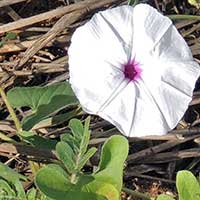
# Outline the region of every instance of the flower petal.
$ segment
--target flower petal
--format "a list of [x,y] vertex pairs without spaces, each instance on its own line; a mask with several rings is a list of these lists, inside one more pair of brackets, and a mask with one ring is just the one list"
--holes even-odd
[[172,25],[172,21],[167,17],[164,16],[157,11],[157,10],[150,6],[146,4],[139,4],[134,8],[133,17],[133,22],[134,26],[133,33],[134,31],[133,40],[133,54],[136,50],[136,56],[140,57],[143,60],[150,56],[154,50],[154,48],[166,32]]
[[114,98],[111,103],[107,105],[104,109],[99,112],[98,115],[110,122],[114,125],[124,134],[128,136],[129,134],[130,129],[135,109],[136,96],[140,93],[135,86],[135,84],[134,84],[130,82],[130,83],[126,85],[122,91],[118,94],[117,98]]
[[[83,61],[80,65],[80,69],[74,69],[70,71],[70,82],[74,91],[82,105],[84,110],[87,112],[91,113],[96,114],[102,106],[107,100],[111,94],[115,92],[120,85],[124,78],[122,72],[115,69],[116,68],[112,69],[109,64],[106,64],[102,62],[97,62],[94,67],[94,63],[84,62],[84,60],[81,61]],[[93,68],[88,69],[82,66],[88,66],[90,65],[93,64]],[[76,62],[74,63],[71,59],[70,64],[71,62],[71,68],[72,66],[77,64]]]
[[179,33],[173,24],[165,33],[158,43],[156,45],[154,48],[154,50],[153,54],[156,59],[160,59],[164,62],[169,61],[179,61],[180,59],[183,61],[189,61],[193,60],[193,57],[190,49],[187,44],[183,38]]
[[128,56],[131,44],[132,26],[132,16],[133,8],[129,6],[124,6],[112,9],[111,9],[95,14],[91,20],[81,27],[76,30],[72,38],[72,43],[69,49],[69,60],[70,82],[72,87],[83,107],[86,111],[94,114],[98,112],[101,107],[107,100],[118,88],[124,79],[123,73],[121,70],[121,65],[128,60]]
[[[141,4],[133,8],[129,6],[124,6],[97,13],[89,22],[77,29],[72,38],[72,43],[69,49],[69,60],[70,82],[74,91],[78,98],[84,110],[92,114],[97,114],[114,124],[122,133],[128,136],[134,136],[138,137],[148,135],[159,135],[164,134],[175,127],[183,115],[191,99],[192,93],[196,80],[200,74],[199,65],[193,61],[192,55],[189,48],[184,40],[173,25],[170,19],[162,15],[153,8],[145,4]],[[141,78],[133,81],[126,80],[121,66],[134,59],[140,65],[141,71]]]
[[[192,98],[192,94],[195,83],[200,74],[199,66],[195,61],[181,62],[169,62],[165,63],[152,63],[143,69],[150,69],[143,72],[142,79],[135,82],[130,82],[126,88],[102,111],[99,115],[113,124],[125,135],[131,137],[138,137],[150,135],[163,135],[176,126],[182,117]],[[150,75],[152,72],[151,68],[158,69],[162,64],[162,71],[158,71],[156,75]]]
[[[175,62],[170,61],[163,62],[159,61],[152,63],[147,63],[143,66],[145,69],[142,77],[142,81],[149,93],[152,97],[159,110],[163,117],[167,127],[169,127],[165,132],[169,131],[175,127],[184,114],[192,98],[193,90],[195,86],[195,83],[200,74],[200,70],[199,66],[196,62],[192,61],[184,61],[180,60]],[[153,69],[157,72],[156,76],[149,76],[153,71],[149,69],[155,68]]]
[[112,102],[112,103],[107,106],[103,111],[99,113],[100,116],[113,124],[125,135],[131,137],[140,137],[150,135],[160,135],[165,133],[169,129],[163,117],[154,101],[151,96],[146,89],[144,85],[137,83],[130,82],[127,86]]
[[145,4],[138,4],[134,9],[134,22],[133,51],[134,55],[137,50],[137,58],[143,60],[147,58],[147,60],[150,56],[156,59],[170,60],[174,61],[175,60],[192,60],[192,54],[187,44],[183,38],[179,33],[176,28],[172,23],[172,22],[169,18],[162,15],[157,10],[150,6]]

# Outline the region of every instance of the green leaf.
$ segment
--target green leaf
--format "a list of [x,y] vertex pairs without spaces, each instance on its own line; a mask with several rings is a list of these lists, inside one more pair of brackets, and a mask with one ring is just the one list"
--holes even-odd
[[31,108],[33,113],[29,116],[25,117],[23,121],[23,130],[29,130],[36,124],[45,119],[56,112],[67,106],[71,104],[77,103],[77,100],[68,82],[64,82],[66,83],[59,83],[52,85],[44,87],[17,87],[10,90],[9,91],[7,95],[10,102],[13,107],[16,108],[22,107],[26,106]]
[[179,200],[200,200],[200,187],[199,183],[196,178],[190,171],[184,170],[183,171],[179,171],[176,178],[176,184],[179,196]]
[[6,195],[12,197],[16,197],[16,196],[15,192],[7,182],[1,179],[0,180],[0,193],[2,193],[2,191],[6,193]]
[[[77,169],[77,165],[75,166],[76,172],[69,175],[63,168],[58,165],[48,165],[40,170],[39,171],[36,176],[36,180],[35,181],[38,188],[47,196],[56,200],[64,200],[62,199],[72,200],[77,199],[86,200],[90,199],[95,200],[119,200],[122,184],[122,179],[123,165],[126,158],[128,154],[128,142],[125,137],[119,136],[113,136],[107,140],[103,146],[100,165],[99,166],[99,170],[96,174],[92,175],[82,175],[80,170],[91,156],[95,153],[96,149],[94,148],[89,149],[81,158],[79,151],[77,155],[74,155],[74,152],[71,148],[68,143],[62,141],[57,144],[56,149],[57,153],[59,156],[60,160],[62,160],[66,168],[70,168],[73,162],[74,161],[69,160],[75,156],[75,164],[79,163]],[[89,129],[89,119],[88,119],[85,126],[82,141],[84,137],[84,134],[88,135]],[[76,181],[74,181],[74,176],[75,174]],[[70,138],[67,137],[67,142]],[[72,172],[74,167],[73,166],[71,170]],[[87,141],[88,139],[84,140]]]
[[[120,198],[120,194],[122,185],[123,165],[126,158],[128,154],[128,141],[122,136],[113,136],[107,140],[103,146],[102,151],[101,159],[100,163],[99,170],[96,174],[93,175],[94,179],[94,180],[84,185],[83,190],[87,191],[91,193],[95,193],[101,196],[102,196],[108,200],[119,200]],[[85,129],[88,130],[89,126],[88,122]],[[90,150],[92,151],[96,150],[94,149],[95,150]]]
[[56,115],[48,118],[41,121],[32,128],[34,129],[44,128],[46,127],[58,125],[71,119],[76,116],[79,112],[79,111],[74,110],[70,112],[68,111],[67,113],[59,114]]
[[14,184],[16,181],[20,180],[20,179],[25,181],[26,179],[26,177],[16,172],[10,168],[6,165],[0,162],[0,177],[1,177],[9,182]]
[[17,38],[17,34],[13,32],[10,32],[6,33],[5,39],[8,40],[13,40]]
[[35,188],[31,188],[31,189],[27,191],[26,196],[27,196],[27,200],[36,200],[37,198],[37,192]]
[[85,153],[86,153],[90,138],[89,123],[90,125],[90,117],[87,117],[85,121],[84,127],[83,136],[80,146],[80,151],[82,157]]
[[94,155],[97,150],[95,147],[93,147],[89,149],[86,154],[85,153],[79,163],[78,170],[80,171],[84,166],[89,159]]
[[0,43],[0,48],[4,46],[2,45],[5,45],[8,40],[13,40],[17,38],[17,34],[12,32],[8,32],[7,34],[6,32],[6,36],[1,38]]
[[14,183],[15,188],[17,192],[17,197],[21,200],[26,200],[26,196],[25,191],[23,187],[21,182],[18,180],[17,179]]
[[67,175],[66,177],[66,173],[60,166],[53,164],[55,165],[48,165],[39,170],[36,176],[35,182],[38,188],[46,195],[53,198],[62,198],[66,193],[72,186],[72,185],[68,179]]
[[163,194],[159,195],[155,200],[173,200],[175,199],[167,195]]
[[[88,199],[95,200],[104,200],[106,199],[93,193],[90,193],[86,191],[82,191],[83,186],[79,184],[78,187],[75,185],[70,183],[70,182],[67,177],[66,179],[65,172],[62,168],[57,165],[56,167],[51,165],[47,165],[47,166],[43,168],[37,173],[35,181],[38,188],[47,196],[54,199],[55,200],[66,200],[64,199],[71,200],[76,200],[74,199],[81,200],[90,200]],[[88,181],[88,177],[85,181],[81,180],[82,184],[87,183]]]
[[122,186],[123,169],[125,160],[126,160],[128,153],[129,146],[128,145],[128,140],[124,137],[119,135],[115,135],[111,137],[104,143],[104,144],[102,148],[102,152],[100,160],[99,169],[97,173],[95,175],[95,179],[96,179],[103,182],[112,184],[120,193]]
[[[73,139],[68,136],[68,141],[69,145],[73,148],[75,155],[74,159],[75,161],[75,166],[74,166],[76,171],[80,170],[83,166],[83,162],[80,161],[83,159],[85,153],[86,153],[90,137],[89,125],[90,121],[90,117],[88,117],[85,121],[85,125],[84,128],[80,120],[74,119],[70,120],[69,125],[70,128],[73,134]],[[66,138],[67,136],[63,137]],[[83,161],[86,162],[88,161]],[[89,156],[88,154],[87,156]]]
[[66,142],[73,150],[75,154],[78,154],[79,150],[79,142],[73,137],[75,136],[73,136],[69,133],[61,135],[61,141]]
[[95,180],[93,176],[91,175],[86,174],[86,175],[81,173],[78,175],[78,179],[76,185],[76,189],[81,189],[86,185]]
[[103,182],[101,186],[98,182],[97,186],[98,186],[97,190],[95,190],[95,194],[96,193],[100,195],[104,196],[109,200],[119,200],[120,198],[120,194],[114,186],[110,184],[104,182],[104,184]]
[[73,173],[75,169],[75,155],[72,149],[67,143],[63,142],[59,142],[56,146],[56,152],[60,160],[62,161],[69,173]]
[[80,141],[82,136],[83,136],[84,128],[80,120],[76,119],[71,119],[69,123],[69,127],[71,130],[74,137],[79,141]]
[[47,197],[47,196],[43,194],[44,195],[40,196],[40,200],[56,200],[49,197]]
[[95,181],[89,183],[89,184],[84,185],[83,191],[84,190],[85,190],[91,193],[95,193],[101,197],[102,199],[102,197],[107,200],[119,200],[120,198],[120,193],[118,191],[113,185],[106,182],[102,182],[97,180],[93,180]]
[[35,147],[39,148],[48,149],[50,150],[55,149],[56,145],[57,142],[54,140],[41,137],[42,136],[35,135],[35,133],[28,131],[23,131],[19,133],[19,134],[23,140],[24,141],[30,144]]
[[44,195],[40,196],[40,200],[56,200],[49,197],[47,197],[47,196],[43,194]]
[[15,188],[17,195],[18,198],[24,200],[26,199],[26,197],[24,189],[20,181],[20,179],[22,180],[26,180],[26,177],[19,174],[13,170],[11,169],[7,166],[0,162],[0,177],[1,177],[13,185]]

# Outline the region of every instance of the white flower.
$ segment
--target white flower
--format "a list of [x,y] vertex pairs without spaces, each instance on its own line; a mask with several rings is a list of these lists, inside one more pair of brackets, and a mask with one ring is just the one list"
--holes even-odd
[[140,4],[134,7],[124,6],[111,9],[95,14],[89,22],[77,29],[72,37],[72,42],[69,51],[69,60],[70,82],[74,91],[78,98],[84,110],[89,113],[98,115],[115,125],[121,132],[127,136],[137,137],[149,135],[161,135],[174,128],[182,117],[190,102],[195,83],[200,73],[199,66],[193,59],[191,52],[185,41],[178,32],[170,19],[162,15],[155,9],[145,4]]

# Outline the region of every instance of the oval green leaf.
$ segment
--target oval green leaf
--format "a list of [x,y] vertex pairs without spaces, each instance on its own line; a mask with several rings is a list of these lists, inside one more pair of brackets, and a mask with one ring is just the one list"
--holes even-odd
[[23,121],[23,129],[25,130],[29,130],[36,124],[50,116],[52,114],[69,105],[77,102],[77,100],[73,92],[69,83],[67,82],[63,82],[65,83],[57,83],[49,86],[41,87],[36,86],[34,87],[17,87],[12,89],[8,91],[7,95],[10,102],[13,107],[16,108],[26,106],[31,108],[33,113],[29,116],[25,117]]
[[102,148],[102,152],[100,160],[99,169],[99,171],[95,174],[95,178],[103,182],[109,183],[115,186],[119,192],[121,191],[123,174],[124,163],[128,155],[129,146],[128,144],[128,140],[123,136],[117,135],[113,135],[115,136],[110,137],[104,144]]
[[67,169],[69,173],[73,173],[76,166],[75,163],[75,155],[72,149],[69,145],[70,144],[60,141],[62,142],[59,142],[56,146],[56,151],[57,155],[59,158],[63,163]]
[[179,171],[176,178],[176,185],[178,192],[179,196],[179,200],[200,200],[200,187],[199,183],[196,178],[190,171],[184,170],[183,171]]

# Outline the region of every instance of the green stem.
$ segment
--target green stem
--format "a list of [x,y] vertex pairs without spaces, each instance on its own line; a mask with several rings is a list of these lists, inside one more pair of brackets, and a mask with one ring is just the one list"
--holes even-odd
[[139,2],[139,0],[129,0],[128,3],[128,5],[133,6],[133,7],[137,5]]
[[18,143],[16,141],[11,138],[0,132],[0,139],[7,142],[14,143]]
[[124,186],[122,190],[126,193],[135,197],[140,198],[144,200],[151,200],[150,196],[146,194],[142,193],[141,193],[137,191],[132,190],[125,187]]
[[39,164],[38,163],[33,161],[29,161],[29,165],[33,175],[35,176],[33,177],[35,177],[37,173],[40,168]]
[[15,124],[17,131],[20,132],[21,130],[21,125],[12,107],[11,106],[9,101],[2,87],[0,85],[0,94],[10,114]]
[[175,20],[200,20],[200,16],[194,15],[167,15],[170,19]]
[[72,173],[71,176],[70,180],[72,184],[75,184],[76,182],[77,174],[77,170],[81,157],[81,152],[79,152],[77,156],[75,164],[76,165],[75,169],[76,167],[76,172]]
[[[0,85],[0,94],[10,114],[15,124],[17,131],[18,132],[22,131],[22,128],[20,122],[17,117],[14,110],[13,109],[4,91],[2,87]],[[38,172],[39,167],[40,166],[36,163],[32,161],[29,161],[29,165],[33,174],[36,175],[37,170]],[[3,134],[0,134],[0,138],[6,140],[10,142],[17,143]]]

